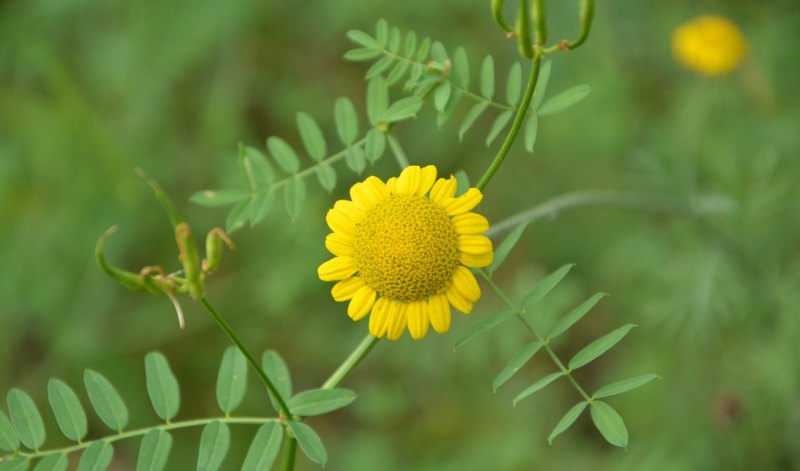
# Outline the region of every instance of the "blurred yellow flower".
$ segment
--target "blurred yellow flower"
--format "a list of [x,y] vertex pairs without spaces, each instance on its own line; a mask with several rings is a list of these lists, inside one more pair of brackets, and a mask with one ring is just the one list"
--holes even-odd
[[738,27],[726,18],[713,15],[702,15],[680,25],[672,32],[672,51],[677,61],[686,68],[710,76],[715,76],[731,72],[741,63],[747,51],[747,42]]
[[469,313],[480,296],[480,290],[475,278],[468,268],[487,267],[493,260],[492,242],[482,234],[490,227],[487,218],[471,211],[482,200],[482,193],[474,187],[456,198],[457,181],[454,177],[437,179],[437,169],[431,165],[426,167],[408,166],[400,175],[385,182],[374,176],[355,184],[350,191],[351,200],[339,200],[327,214],[326,221],[333,232],[326,237],[325,246],[335,257],[318,267],[318,275],[324,281],[338,281],[331,290],[335,301],[349,301],[348,314],[353,320],[360,320],[370,312],[369,331],[376,337],[386,336],[391,340],[399,339],[407,327],[413,339],[425,337],[430,325],[439,334],[449,330],[452,306],[464,313]]

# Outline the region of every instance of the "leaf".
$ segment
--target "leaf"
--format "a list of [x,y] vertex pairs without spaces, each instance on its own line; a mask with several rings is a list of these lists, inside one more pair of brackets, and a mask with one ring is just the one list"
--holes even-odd
[[218,421],[214,421],[204,427],[201,437],[198,455],[197,467],[197,471],[215,471],[219,469],[226,455],[230,445],[230,431],[227,425]]
[[294,174],[299,170],[300,162],[294,150],[283,139],[273,136],[267,139],[266,144],[269,151],[280,167],[286,172],[290,174]]
[[570,370],[575,370],[589,363],[600,356],[611,348],[624,338],[627,334],[636,325],[632,324],[627,324],[594,341],[576,353],[568,363]]
[[575,104],[587,96],[590,91],[590,87],[587,85],[578,85],[548,99],[538,110],[538,115],[543,116],[550,115],[563,110]]
[[357,62],[362,61],[366,61],[371,60],[381,55],[381,50],[364,47],[346,51],[343,57],[345,60]]
[[416,51],[417,37],[415,31],[409,31],[406,36],[404,47],[404,52],[405,56],[410,58]]
[[354,172],[360,175],[366,167],[366,157],[363,150],[359,147],[353,146],[355,147],[348,147],[345,151],[345,161],[348,167]]
[[274,171],[269,163],[268,159],[260,150],[250,146],[245,146],[239,143],[240,155],[245,176],[251,188],[256,187],[265,187],[271,185],[275,177]]
[[498,388],[514,375],[521,368],[538,352],[542,345],[537,341],[529,344],[522,348],[507,364],[502,371],[498,374],[493,383],[493,390],[496,392]]
[[253,199],[248,199],[243,201],[242,201],[232,208],[226,219],[226,232],[231,233],[244,225],[247,221],[250,215],[250,205]]
[[508,124],[512,117],[513,113],[510,109],[498,115],[494,122],[490,131],[486,139],[486,147],[490,146],[491,144],[503,129]]
[[84,374],[84,383],[91,403],[101,420],[110,428],[115,431],[120,432],[127,426],[128,418],[128,410],[119,394],[110,382],[101,374],[93,370],[87,369]]
[[1,409],[0,411],[0,449],[9,452],[14,452],[18,450],[20,445],[19,439],[15,430],[9,419]]
[[[275,350],[268,350],[262,356],[262,369],[273,383],[284,400],[288,400],[292,395],[292,380],[287,365],[280,355]],[[277,403],[274,399],[270,392],[270,396],[275,410],[279,412],[280,410]]]
[[454,111],[459,101],[463,95],[463,90],[456,89],[451,92],[450,97],[445,106],[443,110],[438,114],[437,119],[437,124],[440,129]]
[[538,109],[545,96],[551,72],[552,62],[548,60],[549,61],[544,61],[541,67],[532,99],[531,109]]
[[419,80],[422,76],[425,70],[425,66],[416,62],[412,67],[410,77],[405,84],[404,87],[405,90],[412,90],[417,84]]
[[283,428],[275,421],[270,421],[263,424],[259,429],[250,447],[241,470],[242,471],[261,471],[271,469],[279,451],[283,436]]
[[518,62],[513,64],[508,77],[506,92],[507,101],[511,106],[515,106],[519,100],[521,94],[522,78],[520,65]]
[[537,283],[524,297],[521,304],[523,309],[525,309],[532,304],[539,301],[549,293],[567,274],[574,266],[574,264],[566,264],[561,267]]
[[494,64],[492,56],[487,55],[482,63],[480,79],[480,88],[482,96],[487,99],[491,100],[495,91],[495,79]]
[[250,197],[250,192],[245,190],[237,189],[225,189],[221,190],[206,190],[197,192],[192,195],[189,200],[194,203],[203,206],[209,207],[224,206],[239,202]]
[[395,62],[395,58],[392,56],[384,56],[376,62],[369,68],[365,74],[365,79],[368,80],[375,78],[380,77],[382,73],[390,67]]
[[315,170],[318,179],[322,187],[329,192],[330,192],[335,188],[337,176],[335,171],[332,166],[326,162],[322,162],[318,164]]
[[376,26],[376,38],[381,48],[385,47],[387,45],[389,36],[389,30],[387,22],[383,19],[379,19]]
[[392,104],[386,111],[382,120],[388,122],[397,122],[409,118],[416,117],[416,113],[419,111],[423,104],[423,100],[421,98],[414,96],[410,96],[401,99]]
[[551,339],[561,334],[567,330],[577,322],[603,298],[608,295],[605,293],[597,293],[578,306],[574,308],[568,313],[552,328],[547,337]]
[[381,118],[385,113],[387,109],[389,101],[389,94],[386,82],[381,76],[375,76],[369,83],[367,89],[367,113],[369,121],[373,126],[377,126]]
[[526,150],[529,152],[533,152],[538,130],[538,115],[534,114],[529,116],[528,115],[525,131],[524,141]]
[[173,439],[169,433],[159,429],[151,429],[143,438],[140,445],[137,463],[136,471],[160,471],[164,469],[168,460],[172,445]]
[[490,274],[494,273],[501,265],[518,242],[521,236],[527,227],[528,223],[527,221],[518,225],[500,244],[495,251],[493,261],[486,270]]
[[467,114],[464,119],[459,129],[459,140],[462,140],[465,134],[470,128],[478,118],[488,107],[488,103],[484,102],[481,102],[474,105]]
[[54,453],[46,456],[40,460],[40,461],[34,469],[34,471],[66,471],[69,463],[67,456],[63,453]]
[[304,180],[301,178],[296,176],[287,181],[284,193],[284,198],[288,215],[292,221],[295,221],[301,212],[305,202],[306,194],[306,188]]
[[377,129],[372,129],[367,134],[367,138],[364,150],[367,158],[370,162],[376,162],[384,154],[386,143],[386,138],[383,132]]
[[390,86],[396,83],[404,76],[410,65],[410,63],[404,60],[399,60],[392,69],[387,76],[386,80],[388,85]]
[[434,106],[437,111],[443,111],[450,97],[451,91],[451,83],[448,81],[444,81],[435,89],[434,96]]
[[304,423],[293,421],[286,422],[296,439],[302,450],[310,460],[325,467],[327,459],[327,453],[321,440],[314,430]]
[[249,206],[249,218],[251,226],[257,224],[265,218],[271,208],[276,193],[271,189],[268,190],[261,190],[255,194],[253,196]]
[[78,471],[103,471],[107,469],[113,459],[114,449],[108,442],[100,440],[93,443],[83,451],[78,467]]
[[628,433],[622,418],[611,406],[604,402],[600,401],[592,401],[590,408],[591,416],[594,423],[598,430],[609,443],[615,446],[626,448],[628,443]]
[[45,430],[41,415],[32,399],[28,394],[21,390],[13,387],[7,394],[7,404],[11,420],[22,444],[26,447],[32,450],[37,450],[44,444],[45,438]]
[[327,152],[326,143],[322,132],[316,121],[308,114],[300,111],[296,116],[297,126],[304,146],[308,154],[313,160],[318,162],[325,158]]
[[559,371],[559,372],[552,373],[540,379],[524,390],[516,396],[513,400],[513,406],[517,406],[517,403],[542,389],[550,384],[563,375],[563,373]]
[[74,391],[67,384],[60,380],[53,378],[48,381],[48,399],[59,427],[63,434],[69,439],[77,443],[84,438],[88,431],[87,417],[79,399]]
[[454,53],[453,62],[452,73],[451,77],[454,84],[464,89],[468,87],[470,80],[468,58],[465,49],[462,47],[458,47]]
[[336,100],[334,108],[334,117],[338,135],[343,144],[349,145],[356,141],[358,134],[358,117],[351,100],[345,97],[341,97]]
[[149,353],[145,357],[145,366],[147,390],[152,404],[157,415],[163,420],[168,421],[175,417],[179,411],[180,403],[180,392],[178,383],[164,355],[159,352],[154,351]]
[[216,392],[218,404],[221,410],[227,414],[232,412],[241,402],[245,394],[247,383],[247,361],[243,354],[235,347],[232,346],[227,348],[223,356],[218,373]]
[[290,411],[294,414],[300,416],[311,416],[324,414],[347,406],[355,400],[357,396],[355,392],[347,389],[314,389],[302,392],[291,398],[288,404]]
[[602,387],[591,396],[596,399],[603,398],[623,393],[635,389],[648,383],[655,379],[661,379],[657,374],[646,374],[614,382]]
[[554,439],[569,428],[578,418],[588,405],[588,402],[580,402],[569,409],[556,425],[548,437],[548,443],[551,444]]
[[18,457],[20,458],[15,458],[8,461],[0,461],[0,471],[25,471],[29,468],[30,464],[30,459],[25,457]]
[[401,33],[397,27],[392,27],[390,31],[389,41],[388,48],[392,53],[397,53],[399,50],[401,42]]
[[442,64],[444,64],[449,58],[446,49],[442,43],[438,41],[434,41],[432,45],[431,54],[433,60]]
[[381,49],[381,45],[378,40],[374,38],[368,34],[362,31],[356,30],[349,30],[346,34],[349,39],[354,42],[360,45],[368,48],[377,49]]
[[514,316],[516,312],[508,310],[510,311],[502,311],[488,315],[472,326],[454,343],[454,350],[458,348],[473,338],[499,325],[503,322]]
[[419,62],[423,62],[427,57],[430,51],[431,47],[431,40],[429,37],[425,37],[422,42],[421,42],[415,58],[415,61]]

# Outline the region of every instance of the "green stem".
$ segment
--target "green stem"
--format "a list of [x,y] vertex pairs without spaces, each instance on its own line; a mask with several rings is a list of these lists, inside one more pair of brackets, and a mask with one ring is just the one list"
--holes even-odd
[[379,338],[368,334],[326,381],[321,387],[323,389],[332,389],[339,385],[349,374],[366,356],[378,342]]
[[[33,453],[19,452],[16,456],[25,457],[31,459],[40,458],[51,454],[60,453],[67,454],[87,448],[94,443],[100,440],[108,442],[113,442],[146,435],[149,432],[155,429],[164,431],[203,426],[213,422],[220,422],[228,424],[261,424],[279,419],[269,417],[220,417],[216,418],[210,418],[198,419],[174,422],[156,426],[142,428],[125,432],[95,440],[85,441],[75,445],[71,446],[54,449],[38,451]],[[0,456],[0,458],[7,458],[4,456]]]
[[280,413],[286,417],[291,417],[291,413],[283,397],[263,370],[257,361],[244,345],[228,323],[210,303],[206,298],[202,298],[201,302],[211,315],[220,327],[228,336],[246,358],[250,365],[279,405]]
[[594,0],[581,0],[579,16],[581,24],[581,27],[579,35],[576,39],[568,43],[567,48],[571,50],[576,48],[583,44],[587,38],[589,34],[594,16],[595,4]]
[[506,136],[505,140],[490,166],[485,173],[476,187],[482,191],[486,186],[499,168],[509,151],[521,127],[524,120],[533,95],[539,74],[541,56],[537,52],[533,58],[531,71],[522,102],[518,110],[511,128]]
[[295,459],[296,455],[297,445],[297,440],[293,437],[287,436],[284,446],[284,452],[282,465],[281,469],[284,471],[290,471],[294,470]]
[[543,338],[525,317],[527,311],[516,305],[483,270],[477,270],[477,272],[498,295],[517,315],[517,317],[540,343],[545,350],[562,373],[584,399],[587,402],[591,403],[592,399],[588,394],[577,382],[572,375],[572,371],[566,367],[553,350],[550,345],[550,339]]
[[408,167],[410,163],[399,141],[393,131],[390,129],[385,133],[391,149],[401,169]]

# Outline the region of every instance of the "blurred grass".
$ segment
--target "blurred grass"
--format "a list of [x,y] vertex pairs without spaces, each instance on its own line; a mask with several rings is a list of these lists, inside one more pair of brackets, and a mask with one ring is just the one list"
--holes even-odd
[[[541,356],[493,395],[490,381],[526,338],[511,327],[502,328],[454,353],[450,345],[458,333],[501,304],[488,292],[472,317],[455,319],[450,335],[381,344],[347,382],[361,397],[350,409],[313,421],[331,451],[329,469],[653,469],[800,469],[799,326],[797,321],[800,224],[797,153],[800,11],[794,2],[673,2],[658,4],[628,1],[599,4],[595,28],[585,48],[555,57],[549,94],[586,82],[594,89],[581,105],[541,121],[535,156],[526,155],[519,144],[489,187],[483,209],[493,222],[565,192],[586,189],[654,192],[714,210],[705,217],[604,208],[576,210],[532,225],[498,275],[501,286],[518,295],[544,274],[568,261],[579,265],[536,314],[543,323],[597,290],[613,293],[560,346],[567,355],[618,324],[633,322],[640,326],[606,358],[576,373],[591,389],[624,376],[656,371],[665,379],[612,401],[625,418],[632,437],[628,454],[605,445],[586,417],[549,447],[545,438],[560,416],[578,398],[566,384],[558,384],[511,409],[513,394],[552,368]],[[269,134],[294,138],[294,112],[307,111],[331,131],[333,99],[344,94],[363,104],[363,66],[342,62],[348,28],[370,29],[377,18],[467,49],[474,72],[484,54],[491,53],[505,71],[516,53],[492,25],[484,2],[255,2],[155,2],[20,0],[0,4],[0,392],[20,385],[44,407],[46,378],[57,376],[78,387],[85,366],[105,372],[120,387],[133,410],[132,426],[155,423],[144,390],[143,355],[154,348],[166,353],[183,385],[183,418],[216,414],[213,383],[226,340],[197,305],[187,304],[188,329],[179,332],[168,300],[125,291],[101,275],[91,256],[96,238],[113,223],[122,229],[108,244],[108,259],[132,269],[152,263],[177,266],[171,231],[148,188],[131,171],[140,165],[161,181],[199,232],[224,222],[225,212],[194,207],[186,199],[197,189],[237,185],[236,142],[259,146]],[[319,385],[366,331],[365,323],[353,324],[314,273],[324,258],[324,211],[357,177],[344,172],[333,196],[314,189],[301,218],[293,224],[277,209],[262,225],[236,233],[237,252],[225,255],[221,271],[210,280],[210,296],[254,350],[277,349],[287,359],[299,388]],[[669,33],[676,24],[706,11],[724,14],[739,24],[751,45],[751,59],[731,77],[708,81],[676,67],[669,54]],[[476,181],[494,153],[481,144],[491,122],[482,119],[460,145],[456,118],[438,132],[428,108],[418,120],[397,128],[412,163],[436,162],[444,172],[465,168]],[[191,467],[199,433],[178,433],[169,469]],[[551,2],[552,35],[574,33],[573,4]],[[253,380],[244,411],[262,414],[264,402]],[[132,469],[136,447],[118,449],[115,469]],[[387,157],[371,171],[385,178],[398,170]],[[238,429],[233,437],[241,455],[253,430]],[[59,441],[52,418],[47,420],[51,444]],[[105,433],[96,419],[91,434]]]

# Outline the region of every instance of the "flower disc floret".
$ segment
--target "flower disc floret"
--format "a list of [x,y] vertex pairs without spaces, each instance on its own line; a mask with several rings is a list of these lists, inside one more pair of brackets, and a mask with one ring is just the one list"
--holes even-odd
[[464,313],[469,313],[480,296],[480,289],[470,269],[488,266],[493,261],[492,243],[482,234],[490,228],[486,218],[472,211],[482,200],[482,193],[474,187],[456,197],[457,182],[454,177],[436,179],[436,167],[409,166],[401,174],[385,182],[374,176],[355,184],[350,191],[351,200],[339,200],[327,214],[326,221],[333,232],[326,237],[325,246],[335,257],[319,266],[318,273],[323,281],[336,281],[331,293],[336,301],[349,301],[348,314],[353,320],[359,320],[369,314],[369,331],[377,337],[387,336],[391,340],[399,338],[407,328],[414,339],[424,338],[430,326],[440,334],[449,330],[451,316],[451,306]]

